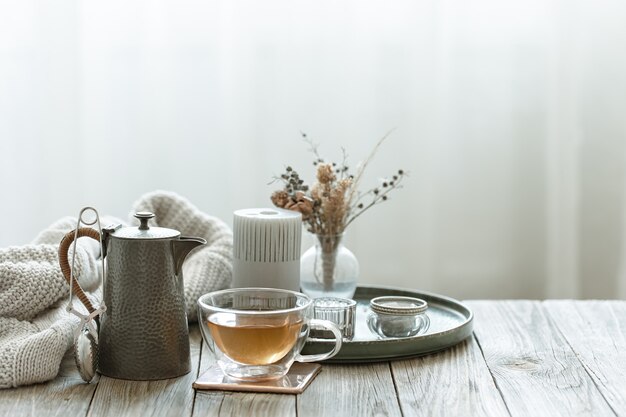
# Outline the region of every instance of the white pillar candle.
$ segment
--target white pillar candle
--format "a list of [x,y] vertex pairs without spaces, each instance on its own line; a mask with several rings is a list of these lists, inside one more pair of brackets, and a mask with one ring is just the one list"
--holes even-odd
[[233,288],[254,287],[277,288],[299,291],[300,287],[300,257],[302,221],[302,217],[300,213],[293,211],[274,208],[253,208],[234,211],[233,227],[234,231],[234,242]]

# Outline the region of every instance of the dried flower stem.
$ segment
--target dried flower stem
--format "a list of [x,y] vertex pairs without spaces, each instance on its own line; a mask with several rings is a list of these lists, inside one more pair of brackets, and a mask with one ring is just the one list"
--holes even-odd
[[[387,195],[394,188],[390,187],[384,191],[376,196],[369,204],[365,206],[353,215],[347,222],[345,226],[346,228],[357,218],[367,210],[373,206],[388,200]],[[400,175],[394,184],[396,189],[403,188],[400,184],[405,175]]]
[[358,170],[354,178],[353,187],[349,196],[348,201],[348,205],[350,205],[358,188],[361,179],[366,168],[369,163],[373,158],[382,144],[393,132],[397,128],[394,128],[389,131],[379,140],[370,153],[365,161],[360,165]]

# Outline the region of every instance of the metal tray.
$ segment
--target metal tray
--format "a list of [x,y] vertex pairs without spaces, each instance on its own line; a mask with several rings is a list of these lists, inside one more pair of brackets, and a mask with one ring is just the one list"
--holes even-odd
[[[354,298],[357,302],[355,333],[354,338],[350,341],[345,341],[339,353],[327,362],[337,362],[341,363],[386,361],[393,359],[401,359],[423,355],[442,350],[457,344],[471,335],[473,330],[473,314],[471,310],[457,300],[437,294],[390,287],[376,286],[358,286]],[[421,298],[428,302],[428,308],[427,313],[430,320],[430,327],[426,333],[404,338],[387,338],[383,339],[369,329],[366,322],[366,318],[369,313],[369,303],[372,298],[387,295],[397,295]],[[308,341],[303,350],[304,354],[322,353],[330,350],[330,345],[334,342],[317,339]]]

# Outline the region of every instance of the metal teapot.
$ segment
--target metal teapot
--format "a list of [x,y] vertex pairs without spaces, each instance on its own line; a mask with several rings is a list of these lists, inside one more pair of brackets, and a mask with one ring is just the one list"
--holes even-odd
[[[107,268],[103,285],[103,299],[107,309],[101,316],[99,329],[98,366],[100,373],[110,377],[133,380],[152,380],[178,377],[190,371],[190,353],[182,271],[183,262],[191,250],[207,242],[201,238],[180,236],[180,232],[173,229],[149,226],[148,222],[155,214],[147,212],[137,212],[134,216],[141,221],[138,227],[109,226],[102,229],[102,236],[92,228],[80,228],[67,234],[61,243],[59,250],[59,258],[64,275],[70,269],[67,252],[75,237],[87,236],[97,240],[101,240]],[[73,281],[73,290],[90,312],[94,310],[78,283]]]

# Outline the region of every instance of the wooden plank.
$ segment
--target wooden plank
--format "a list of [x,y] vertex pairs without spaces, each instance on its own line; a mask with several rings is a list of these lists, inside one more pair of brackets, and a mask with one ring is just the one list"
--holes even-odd
[[476,313],[475,334],[489,368],[512,416],[605,416],[614,414],[564,338],[544,311],[540,302],[531,301],[476,301],[467,303]]
[[118,417],[127,416],[190,416],[192,412],[194,393],[192,382],[197,378],[198,366],[200,355],[201,337],[197,326],[191,326],[190,331],[190,340],[192,369],[190,373],[179,378],[157,381],[131,381],[115,379],[101,376],[99,384],[90,409],[90,416],[114,416]]
[[[224,392],[220,391],[197,390],[194,403],[193,416],[204,417],[231,416],[235,417],[258,416],[278,417],[285,416],[291,417],[296,415],[295,402],[295,395],[251,393]],[[202,345],[202,352],[200,366],[200,373],[204,371],[214,364],[216,360],[214,355],[204,342]]]
[[12,417],[21,416],[64,416],[86,416],[92,398],[97,387],[96,383],[88,384],[84,383],[77,372],[72,354],[67,354],[63,360],[58,377],[50,382],[12,389],[0,390],[0,416]]
[[544,302],[544,307],[586,369],[601,393],[617,415],[626,416],[626,301],[572,301],[568,300],[558,301],[551,301]]
[[458,345],[442,352],[414,359],[392,362],[392,371],[402,411],[405,416],[505,416],[509,415],[504,402],[491,376],[476,340],[473,337]]
[[297,406],[299,417],[306,417],[331,416],[335,417],[346,416],[401,416],[400,408],[394,386],[389,364],[385,363],[345,365],[336,365],[330,364],[324,365],[321,372],[304,393],[298,396]]

